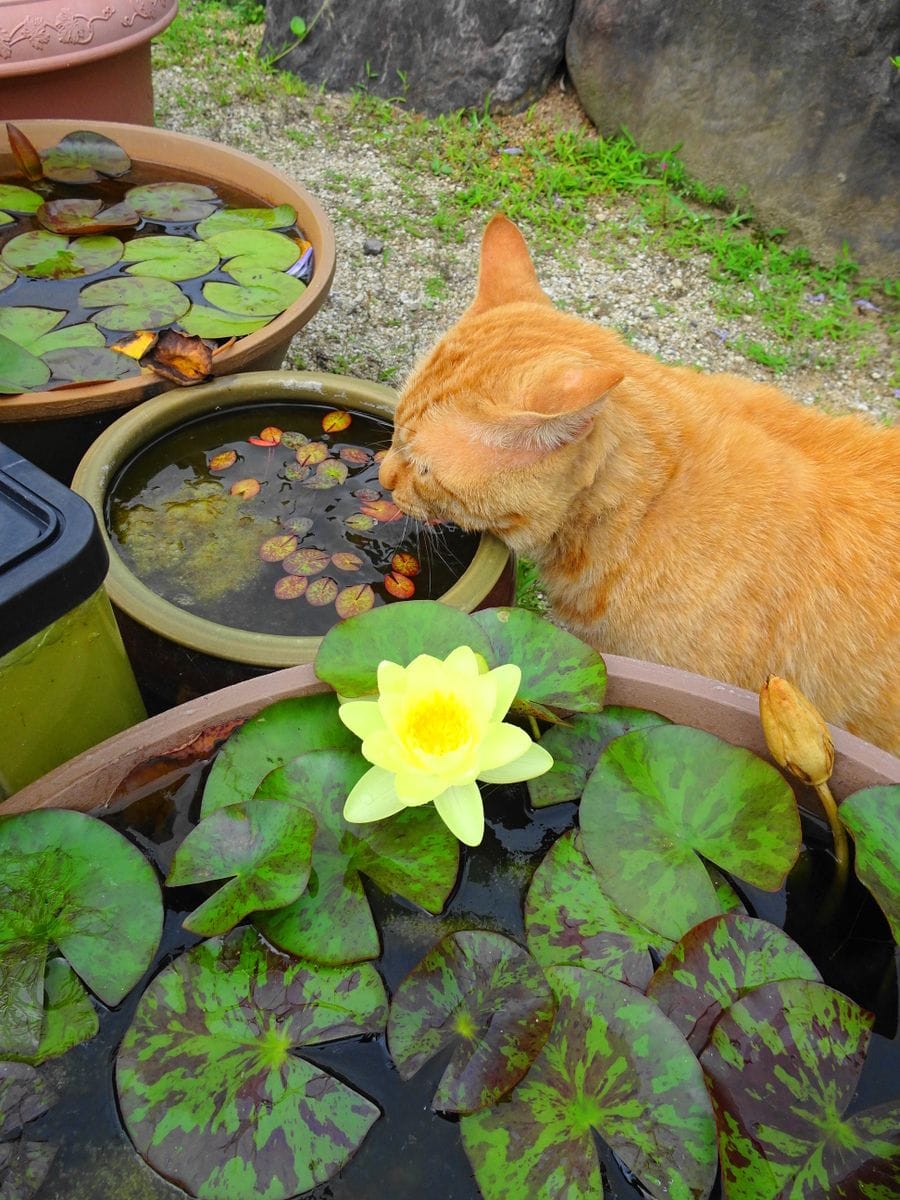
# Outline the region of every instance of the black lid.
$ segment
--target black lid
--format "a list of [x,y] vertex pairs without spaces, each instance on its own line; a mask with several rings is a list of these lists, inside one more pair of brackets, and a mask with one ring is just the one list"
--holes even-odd
[[103,582],[108,568],[108,554],[92,508],[87,501],[0,442],[0,656],[5,654],[90,597]]

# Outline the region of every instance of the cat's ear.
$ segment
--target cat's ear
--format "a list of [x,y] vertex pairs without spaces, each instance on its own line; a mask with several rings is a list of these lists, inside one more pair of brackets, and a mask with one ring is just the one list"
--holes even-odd
[[540,286],[524,239],[516,226],[505,216],[497,214],[489,222],[483,235],[477,293],[469,312],[476,315],[497,306],[524,301],[549,305],[552,303]]
[[608,392],[625,378],[621,369],[605,365],[569,365],[547,364],[528,381],[521,409],[506,415],[502,423],[501,443],[517,458],[517,465],[524,466],[546,453],[583,438],[590,430]]

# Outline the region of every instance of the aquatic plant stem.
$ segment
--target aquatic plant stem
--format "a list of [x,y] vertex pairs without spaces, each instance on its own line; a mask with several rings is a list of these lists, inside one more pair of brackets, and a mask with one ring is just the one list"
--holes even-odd
[[827,783],[824,782],[815,786],[815,790],[823,807],[832,833],[834,854],[836,864],[835,879],[835,889],[838,895],[843,892],[849,868],[849,845],[846,832],[839,816],[837,804]]

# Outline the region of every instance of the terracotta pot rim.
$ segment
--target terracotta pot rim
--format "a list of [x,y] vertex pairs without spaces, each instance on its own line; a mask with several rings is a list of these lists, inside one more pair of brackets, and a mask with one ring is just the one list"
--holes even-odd
[[[22,52],[30,54],[28,58],[17,57],[17,45],[22,46],[27,39],[11,47],[11,56],[7,59],[0,59],[0,80],[35,74],[40,74],[83,65],[127,52],[158,35],[170,24],[177,14],[179,0],[162,0],[167,6],[159,16],[147,18],[135,6],[130,26],[126,26],[123,19],[118,25],[106,25],[101,12],[94,16],[78,14],[90,22],[91,34],[100,33],[100,39],[93,44],[61,42],[52,48],[39,51],[30,46]],[[61,15],[59,0],[5,0],[4,16],[6,20],[15,19],[14,8],[27,7],[31,13],[35,10],[48,9],[53,18]],[[109,36],[120,28],[130,28],[130,32],[118,37]],[[54,21],[45,21],[45,28],[54,28]],[[114,10],[109,17],[110,23],[115,15]],[[139,19],[146,23],[137,25]]]
[[[122,415],[92,443],[75,472],[71,487],[93,506],[111,561],[105,587],[114,605],[139,624],[170,641],[220,659],[275,669],[313,660],[322,638],[268,634],[232,628],[192,614],[160,597],[136,577],[119,554],[105,527],[106,494],[118,469],[139,447],[187,419],[230,407],[246,405],[254,401],[281,403],[293,400],[347,404],[392,422],[397,394],[380,383],[326,373],[282,371],[245,372],[160,397],[150,406],[142,405]],[[510,554],[506,547],[491,534],[483,534],[471,564],[440,600],[469,613],[489,594],[504,570]]]
[[[164,757],[186,746],[203,731],[234,721],[243,721],[274,701],[332,690],[316,678],[312,664],[303,664],[235,684],[164,712],[95,746],[17,792],[0,806],[0,816],[47,807],[77,808],[83,811],[107,806],[121,784],[137,766],[149,759]],[[770,760],[758,723],[758,697],[753,692],[670,667],[614,655],[603,655],[608,671],[607,703],[651,708],[679,722],[705,728]],[[832,729],[837,756],[831,783],[838,800],[862,787],[900,783],[900,759],[842,730]],[[799,801],[810,811],[819,811],[814,793],[798,789]]]
[[[217,377],[243,370],[245,364],[283,342],[286,346],[295,333],[316,314],[328,296],[336,265],[336,247],[332,224],[319,200],[284,172],[257,158],[208,139],[147,126],[116,122],[48,119],[19,120],[17,124],[39,149],[52,145],[67,133],[86,128],[114,139],[137,163],[201,174],[205,181],[238,187],[269,203],[290,203],[298,212],[298,222],[315,249],[316,265],[314,276],[301,297],[261,329],[241,338],[214,358],[213,371]],[[130,379],[0,397],[0,435],[4,422],[55,419],[132,406],[175,386],[149,372]],[[4,155],[0,154],[0,176],[4,171]],[[195,163],[206,162],[201,173]]]

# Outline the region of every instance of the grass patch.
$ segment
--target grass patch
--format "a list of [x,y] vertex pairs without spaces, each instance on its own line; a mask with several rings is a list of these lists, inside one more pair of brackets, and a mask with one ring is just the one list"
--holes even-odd
[[[715,308],[724,319],[751,316],[765,328],[767,341],[743,335],[730,343],[747,358],[778,372],[797,365],[822,365],[827,344],[855,339],[862,349],[877,330],[897,335],[900,281],[865,277],[845,250],[830,264],[818,263],[806,248],[787,246],[784,230],[765,230],[756,225],[748,205],[692,178],[675,152],[649,153],[627,134],[605,139],[590,128],[559,129],[538,120],[533,109],[518,119],[495,119],[489,110],[457,112],[431,120],[404,109],[401,96],[388,101],[370,94],[363,84],[349,99],[346,120],[334,129],[334,115],[315,105],[308,116],[323,126],[317,136],[337,136],[378,148],[390,158],[408,210],[394,214],[397,229],[415,237],[426,226],[450,242],[469,237],[469,221],[501,210],[528,228],[530,242],[563,257],[588,236],[607,249],[614,236],[635,237],[664,249],[673,256],[703,261],[715,286]],[[183,0],[179,15],[154,45],[156,66],[178,65],[221,80],[221,87],[261,101],[277,93],[304,96],[310,89],[294,75],[276,69],[281,55],[259,56],[264,8],[254,0]],[[594,214],[597,197],[631,200],[618,231],[606,224],[598,231]],[[421,185],[423,171],[447,185],[425,199]],[[360,203],[367,200],[367,180],[349,180],[349,190]],[[288,129],[288,135],[302,143],[312,132]],[[429,298],[440,299],[439,281],[431,280]]]

